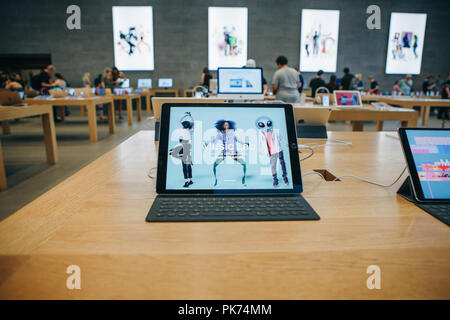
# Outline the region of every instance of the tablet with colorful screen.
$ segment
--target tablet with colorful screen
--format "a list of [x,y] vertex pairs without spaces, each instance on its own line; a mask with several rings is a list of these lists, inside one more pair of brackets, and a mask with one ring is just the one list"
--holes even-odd
[[400,128],[399,133],[402,143],[403,150],[407,161],[411,179],[416,199],[419,201],[431,202],[430,201],[450,201],[450,129],[431,129],[409,128]]
[[334,91],[334,98],[336,106],[343,107],[362,107],[361,97],[359,91],[342,91],[336,90],[338,91]]

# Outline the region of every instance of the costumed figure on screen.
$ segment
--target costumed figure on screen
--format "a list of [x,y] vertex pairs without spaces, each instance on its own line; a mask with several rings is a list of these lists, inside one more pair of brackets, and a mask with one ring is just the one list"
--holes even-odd
[[[217,178],[216,169],[219,164],[224,161],[226,157],[229,157],[242,165],[243,171],[242,184],[245,185],[246,173],[246,165],[242,155],[238,152],[237,147],[237,143],[247,147],[250,145],[242,141],[235,135],[235,130],[236,126],[234,121],[226,120],[218,120],[215,125],[218,132],[216,136],[211,143],[213,145],[220,145],[221,150],[213,165],[213,172],[215,180],[214,185],[215,187],[218,181]],[[204,146],[207,147],[209,143],[205,143]]]
[[169,155],[177,159],[181,160],[182,166],[183,175],[185,182],[183,186],[186,188],[193,184],[192,177],[192,157],[191,153],[192,143],[192,131],[194,127],[194,120],[190,112],[186,112],[180,120],[180,125],[181,127],[174,131],[176,138],[178,138],[179,144],[173,148],[169,150]]
[[278,130],[274,130],[273,125],[273,121],[269,117],[263,116],[257,119],[255,123],[256,126],[259,131],[258,136],[258,141],[259,147],[258,149],[261,154],[267,155],[270,159],[270,163],[273,180],[273,187],[275,188],[279,186],[279,181],[277,175],[277,162],[279,159],[282,172],[282,176],[284,184],[288,187],[289,183],[287,172],[282,146],[283,144],[287,145],[287,143],[280,135]]

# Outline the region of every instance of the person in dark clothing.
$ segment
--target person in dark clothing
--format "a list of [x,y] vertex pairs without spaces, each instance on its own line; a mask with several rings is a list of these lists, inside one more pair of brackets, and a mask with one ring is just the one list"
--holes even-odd
[[425,95],[429,94],[436,86],[437,85],[432,82],[432,76],[427,76],[425,81],[423,82],[422,86],[422,90]]
[[203,72],[201,78],[201,85],[207,88],[209,92],[210,82],[210,81],[213,77],[210,72],[207,66],[203,70]]
[[[115,88],[120,88],[123,82],[127,80],[127,79],[124,73],[120,71],[119,70],[115,65],[112,69],[112,78],[110,79],[112,87],[113,93]],[[123,119],[122,112],[122,100],[115,100],[114,103],[115,107],[118,111],[119,115],[119,119]]]
[[[449,74],[446,81],[442,86],[442,90],[441,95],[442,95],[442,99],[450,99],[450,74]],[[438,113],[438,119],[450,119],[449,112],[447,107],[440,107]]]
[[0,76],[0,88],[4,88],[5,87],[8,80],[8,74],[5,72],[3,72]]
[[327,86],[325,82],[322,78],[323,74],[323,72],[324,71],[320,70],[317,72],[317,76],[310,81],[309,85],[311,89],[312,97],[315,97],[316,93],[316,90],[321,87],[325,87]]
[[350,73],[350,69],[347,67],[343,69],[344,75],[342,78],[341,83],[341,89],[344,90],[352,90],[352,84],[354,76],[354,75]]
[[56,71],[56,68],[52,65],[48,65],[38,76],[38,80],[36,81],[36,85],[37,87],[33,89],[40,91],[38,92],[43,95],[48,95],[48,89],[56,87],[58,85],[55,83],[51,83],[51,78]]
[[13,81],[17,82],[21,85],[23,89],[25,89],[25,85],[26,85],[22,78],[21,74],[19,73],[15,73],[14,76]]
[[334,74],[330,76],[329,84],[328,82],[327,87],[330,93],[332,93],[336,90],[338,90],[337,79],[336,74],[335,76]]
[[[37,77],[37,79],[33,87],[33,89],[39,91],[41,95],[49,95],[49,89],[53,88],[58,86],[58,83],[54,82],[51,81],[51,78],[56,71],[56,67],[52,65],[48,65]],[[57,114],[57,109],[53,107],[54,119],[56,121],[60,121]]]
[[368,92],[370,94],[375,95],[379,93],[379,85],[377,81],[375,80],[373,76],[369,76],[368,79],[370,84],[370,88]]
[[303,90],[304,86],[304,79],[298,67],[295,67],[295,69],[298,73],[299,77],[300,85],[298,88],[298,92],[301,94]]

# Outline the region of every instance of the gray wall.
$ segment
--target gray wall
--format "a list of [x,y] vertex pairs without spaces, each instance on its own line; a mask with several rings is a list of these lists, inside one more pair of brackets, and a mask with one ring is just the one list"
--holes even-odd
[[[151,5],[154,9],[155,59],[155,72],[127,72],[133,86],[139,77],[151,77],[155,80],[159,77],[172,77],[176,88],[183,89],[198,84],[203,66],[207,66],[207,6],[245,6],[249,7],[248,53],[264,70],[265,76],[269,82],[275,70],[274,59],[281,54],[286,55],[293,67],[298,65],[299,53],[300,9],[341,9],[337,74],[341,75],[343,67],[350,66],[352,73],[362,73],[366,84],[368,74],[374,75],[384,89],[389,89],[398,76],[384,74],[390,11],[428,13],[422,69],[422,75],[415,80],[418,87],[424,75],[440,73],[444,76],[450,72],[449,48],[449,26],[450,0],[413,1],[409,0],[384,1],[376,0],[324,0],[320,1],[304,0],[252,0],[248,1],[230,0],[89,0],[58,0],[50,1],[30,0],[10,1],[0,0],[0,53],[51,53],[53,62],[59,71],[75,86],[80,85],[82,73],[89,71],[94,76],[102,72],[104,67],[113,65],[112,5]],[[65,25],[67,7],[71,4],[79,4],[82,12],[82,30],[68,31]],[[368,30],[366,26],[366,7],[374,3],[381,7],[382,30]],[[308,81],[314,74],[304,73]]]

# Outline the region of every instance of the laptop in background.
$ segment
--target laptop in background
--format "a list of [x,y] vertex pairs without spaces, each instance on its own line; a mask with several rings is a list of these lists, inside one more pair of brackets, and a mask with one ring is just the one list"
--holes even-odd
[[152,80],[151,78],[148,78],[144,79],[139,79],[137,80],[137,84],[138,88],[147,88],[151,89],[152,87]]
[[121,83],[121,88],[130,88],[130,79],[127,79],[125,80]]
[[363,106],[361,98],[360,92],[356,90],[355,91],[345,90],[336,90],[333,92],[335,104],[337,107],[358,108],[362,108]]
[[158,194],[146,218],[147,222],[190,221],[250,221],[273,220],[316,220],[321,219],[300,194],[303,190],[293,109],[291,105],[285,104],[274,105],[256,104],[216,104],[174,103],[163,105],[162,110],[156,188]]
[[0,105],[7,106],[22,106],[24,105],[21,96],[20,92],[14,91],[5,90],[1,90],[0,93]]
[[264,100],[263,87],[263,73],[262,68],[236,68],[229,67],[225,68],[218,68],[217,72],[218,90],[218,97],[220,98],[232,100]]
[[159,78],[158,81],[158,87],[161,88],[172,88],[173,86],[173,79],[171,78]]

